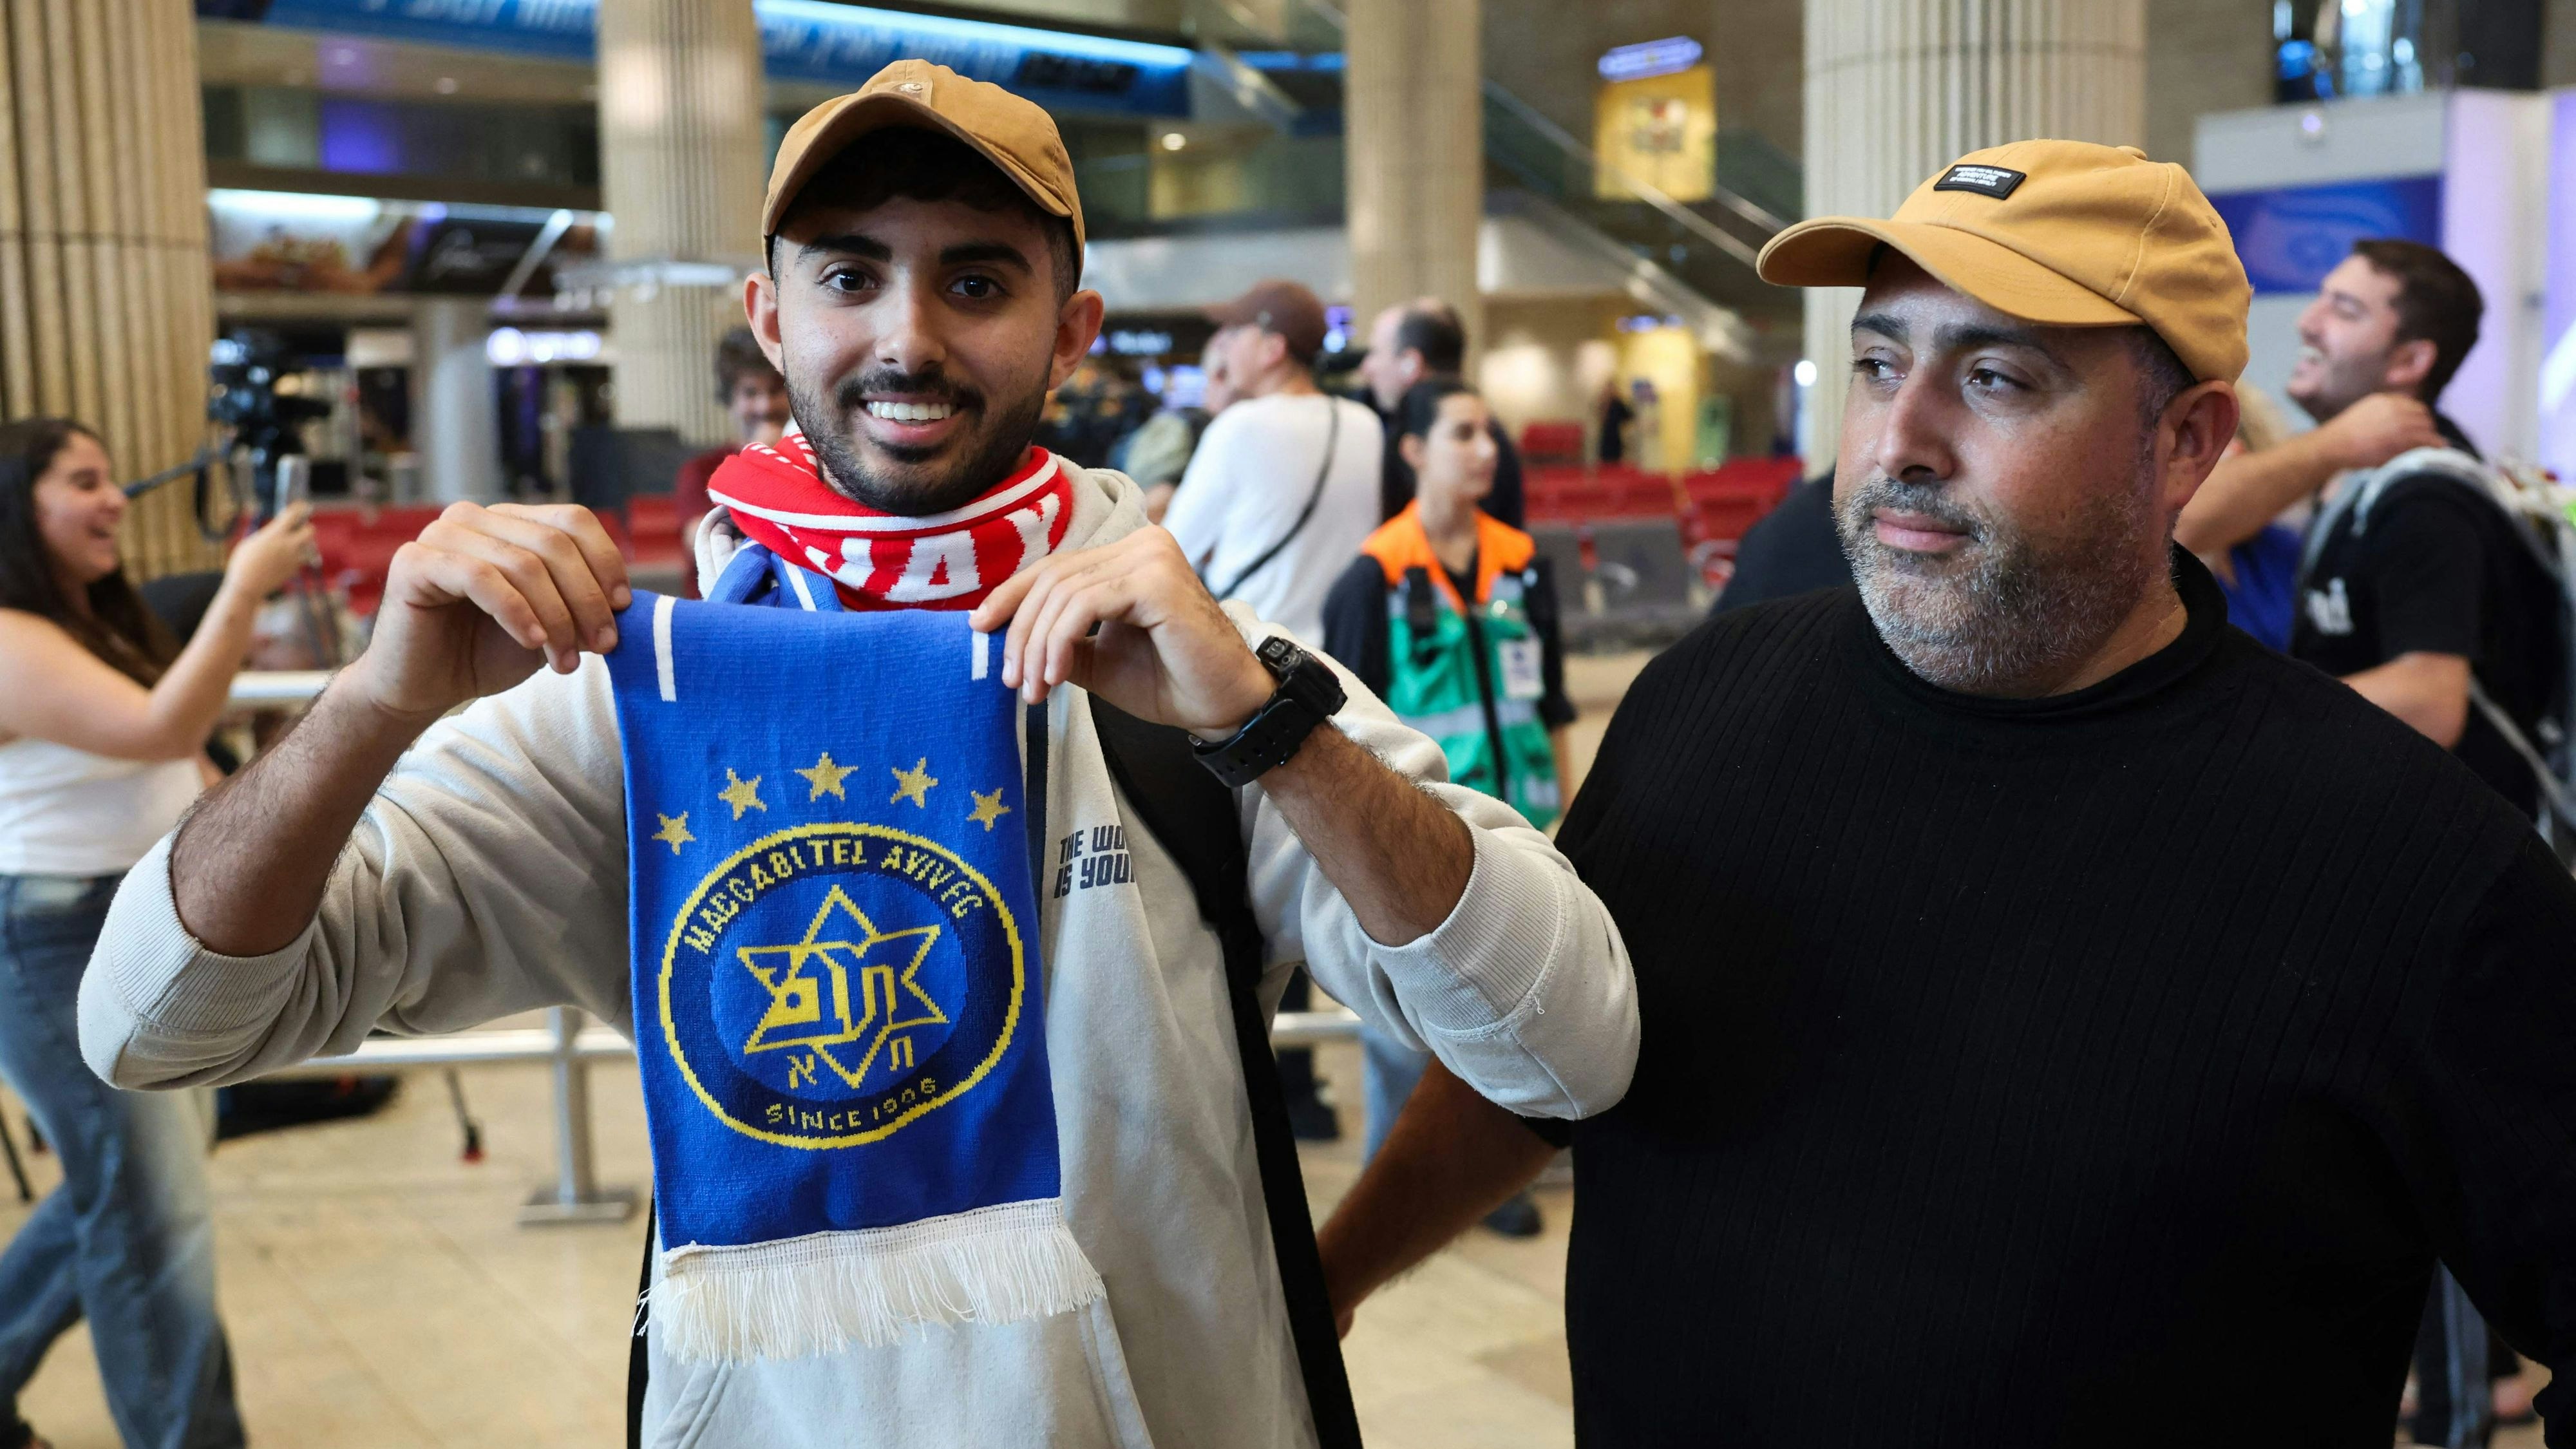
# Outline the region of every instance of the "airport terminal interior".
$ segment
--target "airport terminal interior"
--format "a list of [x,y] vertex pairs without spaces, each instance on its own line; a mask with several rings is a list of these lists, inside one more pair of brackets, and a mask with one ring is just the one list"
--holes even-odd
[[[742,328],[744,279],[766,268],[763,193],[801,115],[908,61],[1042,107],[1080,207],[1082,285],[1101,297],[1099,334],[1034,416],[1035,442],[1070,465],[1134,477],[1216,588],[1217,560],[1304,535],[1338,454],[1268,514],[1209,521],[1226,410],[1320,387],[1366,417],[1430,520],[1447,382],[1481,398],[1485,565],[1550,592],[1475,603],[1547,648],[1475,657],[1447,758],[1537,752],[1525,816],[1553,827],[1640,672],[1717,611],[1835,581],[1775,583],[1801,486],[1832,473],[1852,371],[1854,289],[1766,283],[1756,257],[1806,217],[1886,217],[1961,155],[2035,136],[2126,146],[2182,167],[2222,220],[2248,284],[2242,445],[2293,450],[2331,425],[2303,397],[2339,271],[2372,238],[2440,249],[2485,300],[2439,409],[2502,475],[2545,492],[2576,471],[2576,0],[544,0],[0,0],[0,420],[76,418],[131,501],[106,524],[142,599],[178,637],[226,618],[226,551],[279,511],[310,509],[309,551],[246,617],[245,652],[211,729],[208,779],[258,760],[369,641],[403,548],[456,504],[573,504],[595,515],[637,588],[697,598],[699,532],[738,459],[780,442],[789,392]],[[462,1449],[621,1443],[654,1162],[635,1043],[567,1006],[436,1036],[374,1035],[355,1054],[176,1097],[204,1129],[215,1290],[242,1429],[266,1449]],[[1536,1183],[1363,1303],[1341,1349],[1360,1434],[1376,1449],[1539,1449],[1578,1442],[1566,1314],[1581,1138]],[[1311,1221],[1330,1218],[1382,1128],[1357,1012],[1323,992],[1289,998],[1272,1030]],[[0,1301],[0,1370],[32,1362],[15,1413],[53,1449],[242,1443],[218,1427],[153,1439],[109,1389],[115,1357],[83,1323],[50,1342]],[[60,1042],[51,1068],[0,1056],[0,1250],[70,1186],[28,1073],[80,1067]],[[2391,1441],[2540,1446],[2547,1370],[2496,1339],[2463,1439],[2385,1413]],[[1435,595],[1485,588],[1475,551],[1361,591],[1421,659]],[[1374,442],[1356,522],[1331,558],[1290,553],[1314,611],[1382,519]],[[0,841],[0,884],[105,871],[57,869]],[[1819,492],[1807,547],[1848,581]],[[1659,1442],[1754,1445],[1718,1422]],[[0,728],[0,797],[18,787],[17,741]],[[2304,527],[2305,495],[2255,525]]]

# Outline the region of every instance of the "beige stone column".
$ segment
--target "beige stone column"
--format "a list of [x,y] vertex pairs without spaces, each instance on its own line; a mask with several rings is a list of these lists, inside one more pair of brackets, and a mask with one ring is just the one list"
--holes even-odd
[[[205,441],[208,350],[215,326],[205,207],[206,185],[193,10],[188,0],[0,0],[0,416],[69,415],[100,431],[122,475],[139,478],[186,459]],[[137,577],[214,564],[220,555],[198,537],[184,485],[149,496],[129,516],[124,551]]]
[[[1807,213],[1885,216],[1919,183],[1961,153],[2014,140],[2048,136],[2118,145],[2143,143],[2145,126],[2145,4],[2139,0],[1806,0],[1804,160]],[[1856,289],[1814,289],[1805,298],[1805,355],[1818,369],[1806,409],[1802,453],[1818,467],[1834,455],[1848,373],[1848,327],[1859,296]]]
[[1364,329],[1379,308],[1417,296],[1439,296],[1456,307],[1467,326],[1471,347],[1482,346],[1482,301],[1477,285],[1477,247],[1483,200],[1480,34],[1482,0],[1351,0],[1347,10],[1345,93],[1346,206],[1356,327]]
[[617,420],[623,427],[671,427],[691,441],[717,443],[730,431],[713,394],[712,359],[718,338],[742,319],[739,277],[759,261],[759,209],[764,184],[763,81],[758,34],[750,0],[603,0],[597,16],[603,200],[614,221],[607,251],[619,280],[610,307]]

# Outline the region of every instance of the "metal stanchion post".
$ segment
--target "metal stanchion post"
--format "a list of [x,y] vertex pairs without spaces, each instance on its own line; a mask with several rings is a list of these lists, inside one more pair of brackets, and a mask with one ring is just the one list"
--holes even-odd
[[586,1065],[575,1050],[582,1019],[576,1008],[558,1006],[549,1010],[557,1166],[557,1180],[552,1188],[538,1191],[522,1208],[517,1219],[522,1226],[616,1222],[629,1218],[635,1206],[635,1192],[624,1188],[600,1189],[596,1183]]

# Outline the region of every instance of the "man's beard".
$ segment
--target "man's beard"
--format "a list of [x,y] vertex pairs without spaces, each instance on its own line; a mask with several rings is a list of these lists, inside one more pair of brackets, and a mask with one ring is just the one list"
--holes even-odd
[[[880,367],[843,379],[832,387],[828,400],[792,378],[789,382],[791,412],[821,462],[826,483],[858,502],[888,514],[923,517],[965,506],[1010,475],[1030,446],[1047,397],[1044,374],[1021,396],[1004,400],[997,412],[983,393],[951,381],[936,367],[918,374]],[[873,465],[865,460],[854,419],[865,415],[865,397],[870,393],[903,393],[914,399],[947,402],[968,416],[962,434],[930,450],[870,445],[895,466]],[[951,459],[944,468],[936,461],[944,455]]]
[[[1940,487],[1873,476],[1837,507],[1837,531],[1872,620],[1885,643],[1913,673],[1940,687],[1966,693],[2002,695],[2043,693],[2101,647],[2157,581],[2161,560],[2139,547],[2140,535],[2153,527],[2153,503],[2142,461],[2138,472],[2092,494],[2062,534],[2043,539],[1946,496]],[[1966,532],[1966,543],[1951,554],[1928,556],[1887,548],[1874,534],[1871,511],[1880,507],[1920,514]]]
[[2382,357],[2366,365],[2347,359],[2337,359],[2320,351],[2320,382],[2308,392],[2285,391],[2285,395],[2315,422],[2322,423],[2330,420],[2371,393],[2379,390],[2378,383],[2385,373],[2386,358]]

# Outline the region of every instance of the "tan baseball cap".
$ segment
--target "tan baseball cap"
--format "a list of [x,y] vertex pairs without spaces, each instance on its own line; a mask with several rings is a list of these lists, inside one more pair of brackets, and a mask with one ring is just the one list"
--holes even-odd
[[2015,318],[2056,326],[2145,325],[2153,329],[2200,380],[2235,381],[2247,363],[2246,322],[2251,290],[2224,222],[2181,165],[2149,161],[2140,149],[2059,140],[2030,140],[1970,153],[1917,188],[1888,220],[1821,216],[1776,234],[1757,259],[1764,280],[1787,286],[1865,286],[1872,256],[1881,243],[1906,255],[1947,286]]
[[813,107],[788,130],[779,148],[763,205],[762,236],[773,236],[798,191],[826,164],[867,133],[894,125],[945,130],[990,160],[1044,212],[1070,222],[1077,257],[1085,244],[1085,227],[1070,159],[1054,121],[1042,107],[995,84],[968,79],[943,66],[914,58],[888,64],[858,90]]

